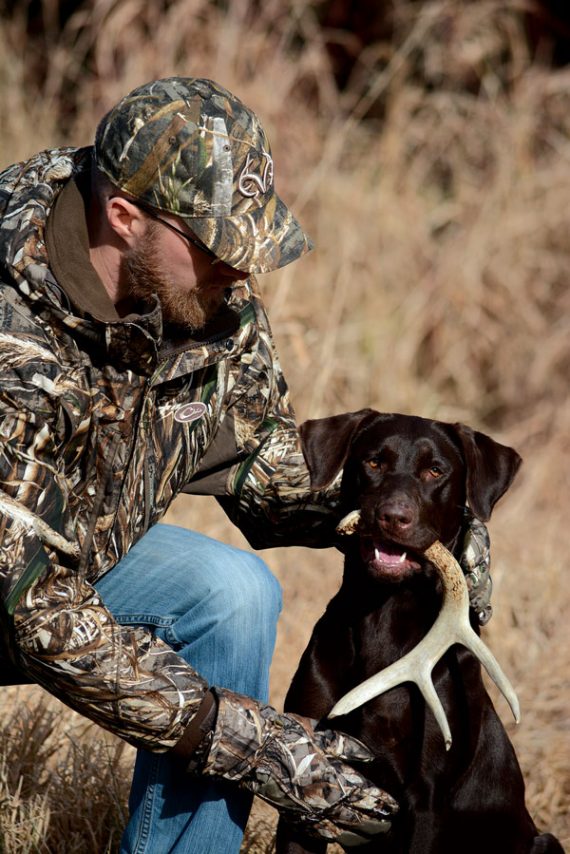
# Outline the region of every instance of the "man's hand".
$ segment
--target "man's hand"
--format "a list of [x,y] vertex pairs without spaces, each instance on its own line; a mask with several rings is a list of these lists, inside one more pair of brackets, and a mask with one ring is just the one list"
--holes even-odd
[[[372,761],[373,756],[363,744],[350,736],[328,730],[315,732],[313,721],[291,714],[281,714],[271,707],[226,690],[214,689],[218,707],[216,722],[211,735],[206,741],[210,746],[198,769],[202,774],[220,776],[237,782],[274,806],[291,822],[308,833],[348,847],[364,844],[373,837],[390,829],[390,818],[398,809],[396,802],[386,793],[375,786],[347,763]],[[202,745],[197,754],[203,757],[204,749]]]
[[489,621],[492,615],[491,597],[492,593],[492,582],[490,574],[490,542],[488,530],[484,523],[475,517],[470,511],[466,510],[465,515],[465,527],[462,552],[459,562],[465,574],[469,593],[470,607],[476,613],[479,624],[483,626]]

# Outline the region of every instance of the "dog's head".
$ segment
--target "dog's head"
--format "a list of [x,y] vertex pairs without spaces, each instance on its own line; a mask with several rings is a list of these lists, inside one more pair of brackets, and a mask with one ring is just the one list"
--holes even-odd
[[304,452],[314,489],[324,489],[343,470],[341,492],[343,512],[360,511],[358,531],[361,556],[374,576],[388,581],[400,581],[420,569],[422,552],[437,539],[452,550],[461,530],[466,503],[477,518],[487,522],[496,503],[510,486],[522,460],[516,451],[469,427],[398,414],[381,414],[372,410],[362,411],[306,422],[300,427]]

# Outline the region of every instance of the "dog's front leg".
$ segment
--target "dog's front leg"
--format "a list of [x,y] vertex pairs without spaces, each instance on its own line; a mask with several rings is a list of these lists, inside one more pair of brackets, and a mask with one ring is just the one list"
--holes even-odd
[[[286,697],[284,707],[286,712],[291,712],[320,721],[326,716],[334,704],[348,688],[344,683],[345,674],[349,673],[354,654],[352,638],[348,629],[342,623],[343,608],[336,595],[315,627],[308,645],[304,652]],[[325,854],[328,843],[298,831],[281,819],[278,824],[276,842],[276,854]]]
[[284,710],[319,720],[326,717],[337,700],[352,686],[346,681],[352,670],[355,657],[354,641],[351,628],[347,625],[345,610],[341,595],[337,594],[329,604],[327,610],[316,624],[309,642],[303,654],[285,699]]

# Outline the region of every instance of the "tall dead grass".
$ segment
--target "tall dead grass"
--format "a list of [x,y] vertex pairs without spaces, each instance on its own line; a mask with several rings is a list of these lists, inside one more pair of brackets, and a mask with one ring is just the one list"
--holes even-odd
[[22,697],[23,689],[10,689],[11,704],[4,703],[0,729],[2,748],[0,760],[0,850],[8,854],[19,852],[79,854],[116,851],[127,816],[126,805],[129,783],[124,754],[133,752],[124,742],[95,735],[93,726],[56,704],[46,704],[37,689],[31,689],[37,700],[30,704],[30,696]]
[[[42,51],[33,45],[41,77],[32,73],[21,15],[2,21],[0,67],[1,152],[4,165],[47,145],[90,142],[96,120],[127,90],[152,77],[176,74],[210,76],[235,91],[262,116],[272,138],[279,188],[316,242],[316,251],[298,263],[262,279],[278,345],[300,419],[367,406],[468,422],[517,447],[526,460],[521,476],[492,521],[496,614],[485,634],[522,696],[523,722],[516,732],[504,714],[527,777],[530,806],[539,823],[570,842],[567,709],[569,704],[567,665],[569,598],[563,577],[568,551],[570,314],[568,214],[570,207],[570,72],[534,64],[524,39],[520,2],[395,2],[395,38],[364,53],[347,91],[337,92],[314,11],[306,0],[234,0],[225,4],[193,0],[148,4],[138,0],[92,0],[83,4],[60,33],[53,26]],[[311,627],[339,583],[341,563],[336,553],[287,549],[264,555],[283,584],[286,602],[273,669],[272,700],[279,706]],[[25,844],[8,836],[5,806],[0,807],[0,825],[8,851],[36,851],[55,821],[48,783],[24,784],[25,776],[6,778],[6,759],[0,767],[0,789],[17,825],[34,829]],[[243,540],[210,501],[179,499],[168,518],[242,545]],[[268,853],[273,815],[258,806],[243,850]],[[60,731],[50,736],[57,752],[32,766],[76,768],[79,761]],[[29,690],[4,692],[5,731],[16,733]],[[82,813],[81,784],[77,784],[65,840]],[[56,0],[42,0],[47,21],[55,20]],[[87,738],[99,744],[96,729]]]

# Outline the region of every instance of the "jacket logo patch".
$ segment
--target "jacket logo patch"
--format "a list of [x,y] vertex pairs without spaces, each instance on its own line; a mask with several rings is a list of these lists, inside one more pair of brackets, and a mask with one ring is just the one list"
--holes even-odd
[[193,403],[182,404],[174,413],[174,419],[179,422],[184,423],[192,422],[197,420],[203,416],[207,409],[207,405],[202,402],[191,402]]

